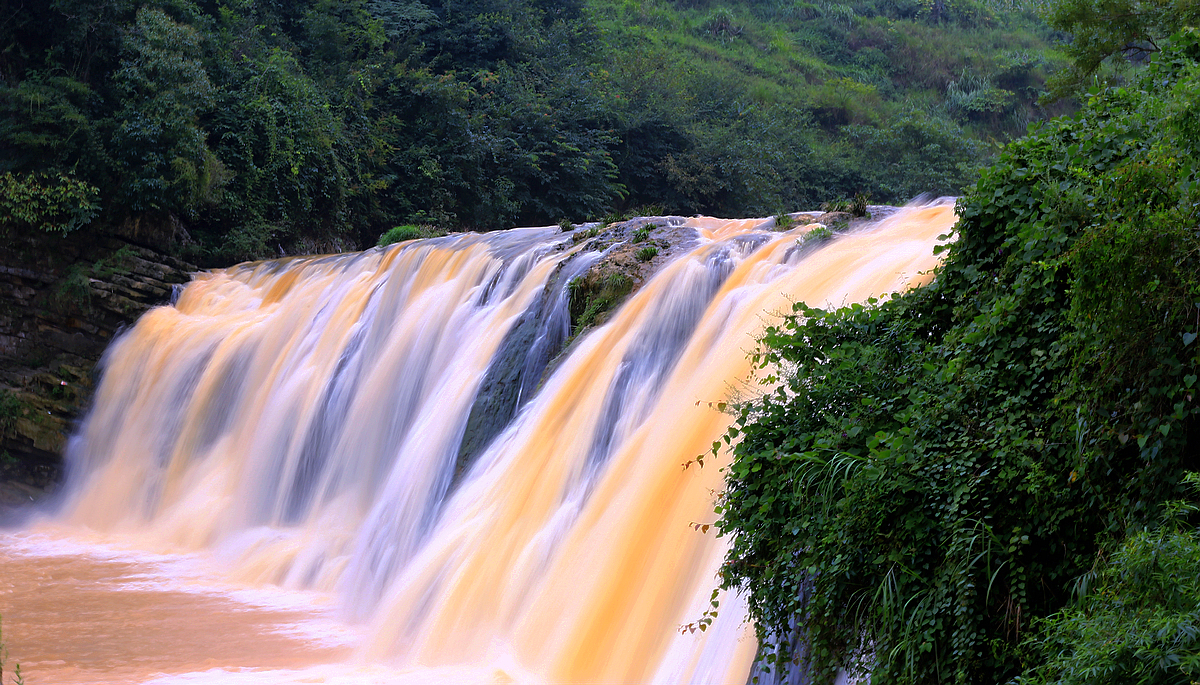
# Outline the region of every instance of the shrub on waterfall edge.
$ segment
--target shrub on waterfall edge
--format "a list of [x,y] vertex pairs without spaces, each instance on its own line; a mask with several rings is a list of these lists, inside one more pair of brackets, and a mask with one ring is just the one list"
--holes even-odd
[[[806,668],[816,682],[832,682],[839,670],[858,671],[877,683],[1002,683],[1023,676],[1031,682],[1059,682],[1062,671],[1047,670],[1052,655],[1097,653],[1091,622],[1105,620],[1135,632],[1143,614],[1111,610],[1135,599],[1176,627],[1184,620],[1126,573],[1198,561],[1194,534],[1163,528],[1166,505],[1185,494],[1184,472],[1196,469],[1200,353],[1200,235],[1196,229],[1200,202],[1200,105],[1191,94],[1200,89],[1200,33],[1179,32],[1134,86],[1093,92],[1079,115],[1051,121],[1008,147],[959,203],[960,221],[934,284],[881,301],[824,312],[799,303],[783,323],[768,330],[755,357],[772,392],[737,405],[734,424],[716,450],[733,445],[717,527],[731,539],[721,583],[747,591],[765,662],[779,668]],[[1187,673],[1198,651],[1195,639],[1172,642],[1175,658],[1148,662],[1147,682],[1173,682]],[[1125,682],[1111,673],[1088,682]]]

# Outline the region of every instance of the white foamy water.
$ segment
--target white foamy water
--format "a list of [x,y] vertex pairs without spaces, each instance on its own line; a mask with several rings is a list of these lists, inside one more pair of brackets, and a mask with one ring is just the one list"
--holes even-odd
[[551,356],[569,335],[569,282],[598,258],[549,228],[452,237],[347,255],[243,265],[199,276],[172,306],[154,309],[108,350],[94,408],[73,443],[70,495],[60,514],[25,531],[0,534],[0,613],[11,655],[33,683],[742,683],[757,649],[741,598],[721,594],[721,614],[707,632],[680,631],[708,608],[724,543],[693,525],[712,522],[721,462],[683,469],[725,431],[730,418],[713,407],[749,376],[754,335],[795,301],[842,304],[904,288],[937,263],[931,248],[955,220],[949,205],[904,209],[875,227],[800,249],[804,227],[783,234],[760,230],[763,220],[688,219],[696,247],[667,264],[603,325],[581,339],[548,371]]

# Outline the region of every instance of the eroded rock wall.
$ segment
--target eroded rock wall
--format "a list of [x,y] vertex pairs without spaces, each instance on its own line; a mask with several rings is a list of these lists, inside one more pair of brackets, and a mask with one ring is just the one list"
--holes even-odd
[[[197,268],[174,258],[115,237],[90,235],[18,235],[8,237],[0,250],[0,480],[15,481],[37,489],[51,486],[60,477],[62,453],[70,430],[85,409],[97,379],[97,364],[110,341],[150,307],[170,302],[173,288],[188,281]],[[14,492],[10,483],[10,492],[0,494],[0,501]]]

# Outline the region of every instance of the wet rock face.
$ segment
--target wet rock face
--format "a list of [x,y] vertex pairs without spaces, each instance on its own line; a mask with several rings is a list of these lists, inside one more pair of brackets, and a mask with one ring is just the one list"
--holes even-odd
[[151,307],[169,302],[175,285],[187,282],[197,267],[113,237],[82,235],[26,235],[11,237],[0,251],[0,480],[17,481],[42,490],[57,480],[67,435],[89,399],[94,386],[96,364],[113,337]]
[[550,360],[559,353],[570,332],[570,322],[566,311],[567,284],[582,266],[575,257],[560,265],[537,300],[515,323],[502,342],[482,382],[469,415],[457,458],[452,484],[456,484],[479,455],[510,422],[522,406],[533,397]]
[[682,217],[636,218],[604,226],[584,224],[565,234],[571,236],[570,246],[581,245],[581,249],[558,266],[541,296],[519,319],[503,341],[482,383],[468,418],[456,463],[452,486],[456,485],[478,456],[513,419],[525,403],[529,401],[563,356],[564,350],[584,331],[605,321],[613,310],[648,280],[652,274],[674,255],[690,248],[698,238],[694,229],[682,227]]

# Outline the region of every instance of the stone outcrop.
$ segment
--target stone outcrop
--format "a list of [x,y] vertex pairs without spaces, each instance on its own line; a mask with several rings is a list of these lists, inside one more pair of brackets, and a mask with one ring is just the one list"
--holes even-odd
[[582,331],[604,322],[612,310],[636,290],[672,256],[690,247],[697,240],[694,229],[681,227],[682,217],[638,218],[610,224],[583,224],[566,233],[572,238],[563,248],[581,244],[581,249],[560,264],[537,301],[519,319],[503,341],[482,382],[468,419],[457,459],[453,483],[457,483],[469,466],[536,392],[571,343]]
[[675,256],[691,249],[698,240],[696,229],[683,227],[684,217],[642,217],[603,226],[581,227],[575,230],[577,241],[586,242],[585,249],[602,252],[603,256],[570,284],[572,335],[576,335],[587,328],[604,323],[613,309],[635,292],[666,262]]
[[57,236],[41,234],[8,236],[0,253],[0,481],[17,481],[25,485],[8,485],[0,499],[26,499],[57,482],[66,438],[88,402],[97,379],[96,366],[107,345],[125,327],[150,308],[170,301],[174,287],[189,280],[195,266],[115,237],[88,235]]

